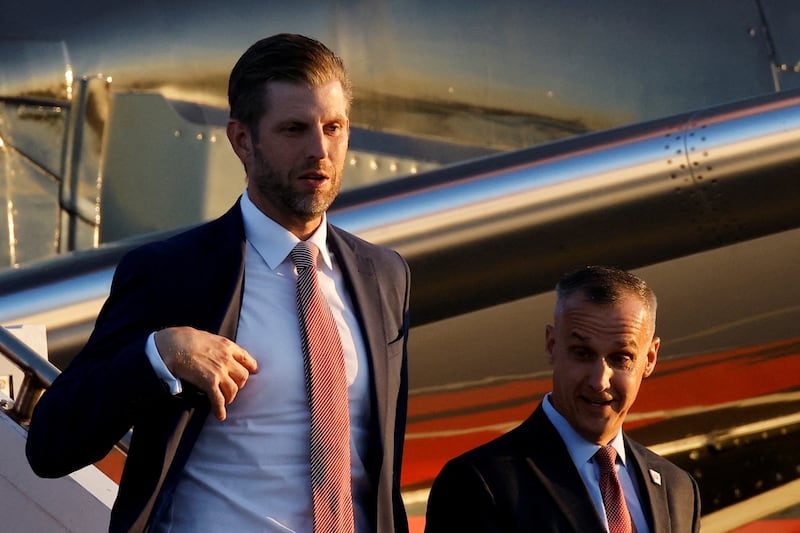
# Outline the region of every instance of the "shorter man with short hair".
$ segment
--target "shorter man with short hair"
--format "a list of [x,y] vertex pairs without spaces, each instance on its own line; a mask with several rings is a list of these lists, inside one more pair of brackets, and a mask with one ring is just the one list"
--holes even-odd
[[545,356],[553,368],[553,389],[527,420],[510,432],[448,462],[434,482],[427,505],[426,532],[463,531],[479,532],[558,531],[629,533],[697,532],[700,525],[700,498],[696,481],[686,472],[627,437],[622,430],[623,423],[636,398],[642,380],[653,372],[661,339],[655,336],[656,296],[643,280],[625,271],[604,267],[587,267],[565,276],[558,284],[553,325],[546,326]]

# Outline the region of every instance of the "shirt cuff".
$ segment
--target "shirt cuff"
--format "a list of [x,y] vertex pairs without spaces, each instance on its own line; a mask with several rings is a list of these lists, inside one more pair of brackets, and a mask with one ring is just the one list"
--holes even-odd
[[156,333],[151,333],[146,341],[145,351],[149,361],[155,372],[159,378],[172,395],[176,395],[182,393],[182,384],[180,380],[171,374],[160,354],[156,346],[154,337]]

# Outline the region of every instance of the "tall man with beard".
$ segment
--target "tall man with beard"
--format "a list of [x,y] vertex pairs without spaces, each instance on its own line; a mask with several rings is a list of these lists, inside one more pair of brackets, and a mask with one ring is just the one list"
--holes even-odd
[[110,525],[111,531],[320,531],[315,517],[317,478],[312,492],[310,386],[306,382],[306,344],[295,289],[298,274],[292,250],[309,242],[317,249],[316,276],[341,341],[339,353],[345,420],[349,420],[349,498],[326,505],[337,522],[336,531],[406,531],[408,526],[399,487],[407,399],[408,265],[396,252],[370,244],[328,223],[325,213],[339,191],[349,138],[350,83],[341,59],[318,41],[298,35],[281,34],[258,41],[242,55],[230,75],[228,137],[247,174],[246,191],[224,216],[164,241],[149,244],[128,254],[118,265],[110,294],[86,346],[43,396],[34,413],[27,445],[28,460],[36,473],[46,477],[62,476],[99,460],[133,427],[133,435]]

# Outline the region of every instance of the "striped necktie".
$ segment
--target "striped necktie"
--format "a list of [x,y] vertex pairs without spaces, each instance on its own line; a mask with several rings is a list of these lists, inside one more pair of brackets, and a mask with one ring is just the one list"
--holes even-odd
[[600,469],[599,486],[607,518],[610,533],[632,533],[632,522],[615,467],[617,452],[612,446],[602,446],[595,454],[595,459]]
[[302,241],[290,252],[297,269],[297,305],[305,367],[306,389],[311,417],[310,440],[310,460],[313,501],[314,531],[320,533],[335,533],[353,532],[354,526],[351,486],[350,453],[350,431],[346,376],[341,341],[330,309],[318,285],[316,263],[319,250],[314,244]]

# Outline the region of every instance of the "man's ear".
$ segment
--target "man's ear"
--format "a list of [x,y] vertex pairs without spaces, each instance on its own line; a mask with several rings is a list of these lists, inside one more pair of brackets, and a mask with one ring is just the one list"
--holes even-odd
[[555,342],[555,327],[551,325],[547,325],[545,333],[545,358],[548,364],[552,365],[554,360],[553,354],[553,350]]
[[232,118],[228,123],[226,130],[229,141],[234,151],[245,166],[246,168],[248,163],[252,158],[253,154],[253,146],[251,132],[249,127],[240,121]]
[[646,364],[643,375],[645,378],[652,374],[656,365],[657,359],[657,355],[660,345],[660,337],[653,337],[653,338],[648,351]]

